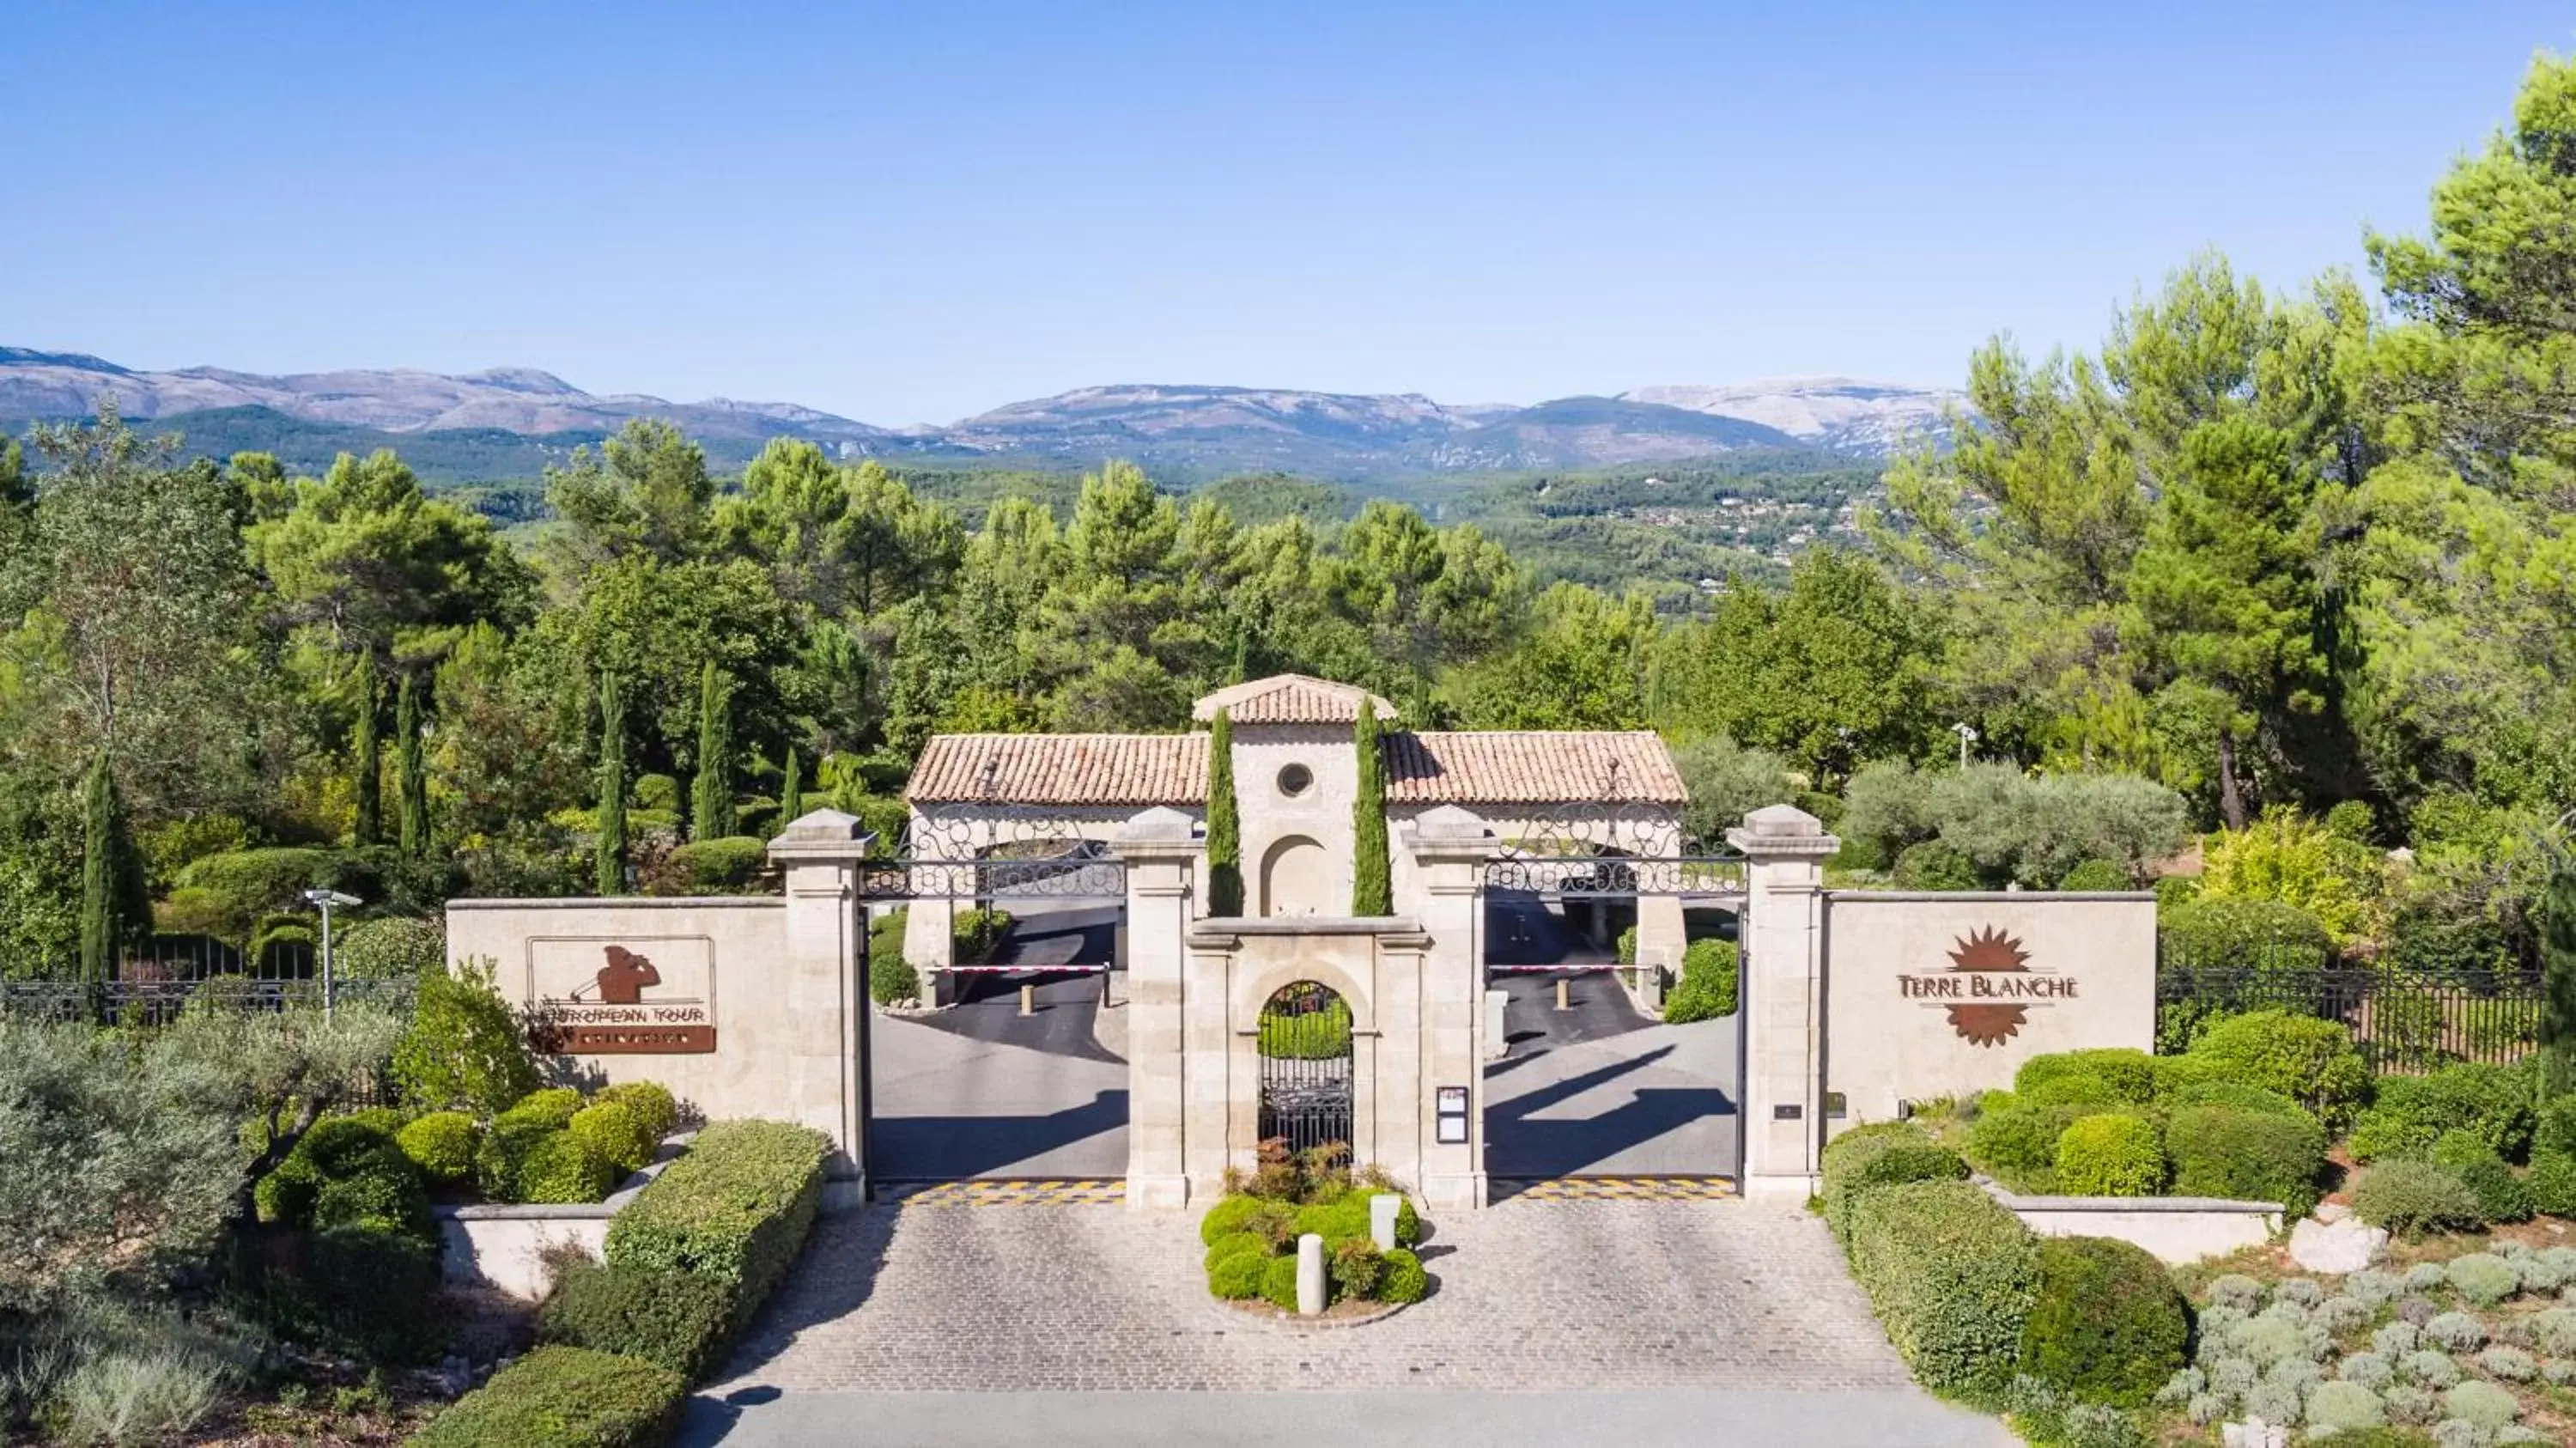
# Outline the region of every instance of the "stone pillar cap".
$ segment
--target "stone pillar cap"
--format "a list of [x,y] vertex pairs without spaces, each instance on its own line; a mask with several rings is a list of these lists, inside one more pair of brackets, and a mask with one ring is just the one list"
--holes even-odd
[[767,844],[770,858],[851,859],[864,857],[875,840],[856,816],[834,809],[819,808],[791,822]]
[[1784,802],[1747,812],[1742,826],[1727,830],[1728,844],[1750,856],[1775,855],[1830,855],[1840,848],[1840,840],[1824,830],[1819,818]]
[[1453,854],[1462,852],[1480,855],[1490,853],[1499,843],[1493,831],[1480,816],[1455,804],[1442,804],[1423,811],[1403,830],[1402,835],[1407,848],[1417,853]]

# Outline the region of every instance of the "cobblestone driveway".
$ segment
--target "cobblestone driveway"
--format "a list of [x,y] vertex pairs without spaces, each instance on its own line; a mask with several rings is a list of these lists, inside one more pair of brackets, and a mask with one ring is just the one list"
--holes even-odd
[[796,1272],[746,1339],[717,1395],[747,1388],[811,1391],[1379,1390],[1401,1388],[1539,1391],[1698,1388],[1808,1391],[1904,1389],[1908,1381],[1821,1225],[1801,1211],[1737,1202],[1584,1202],[1516,1200],[1439,1220],[1424,1252],[1438,1290],[1394,1319],[1359,1329],[1301,1329],[1252,1319],[1206,1296],[1193,1215],[1133,1214],[1118,1206],[878,1206],[823,1221]]

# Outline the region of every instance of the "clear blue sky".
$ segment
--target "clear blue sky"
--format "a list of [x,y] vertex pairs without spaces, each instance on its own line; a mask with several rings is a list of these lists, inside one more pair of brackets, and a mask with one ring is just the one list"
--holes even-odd
[[882,424],[948,420],[1004,402],[1099,382],[1221,382],[1518,402],[1643,385],[1822,371],[1951,384],[1977,340],[2006,328],[2034,347],[2093,344],[2115,304],[2205,244],[2278,283],[2359,259],[2361,227],[2417,228],[2430,182],[2499,124],[2534,49],[2576,45],[2566,4],[1707,4],[843,5],[143,5],[10,0],[0,110],[11,202],[0,216],[0,343],[90,351],[136,367],[542,366],[592,390],[796,400]]

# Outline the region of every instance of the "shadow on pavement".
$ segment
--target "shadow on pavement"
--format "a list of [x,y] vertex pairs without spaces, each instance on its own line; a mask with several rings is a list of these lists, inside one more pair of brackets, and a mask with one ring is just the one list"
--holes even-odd
[[1099,1091],[1091,1102],[1042,1116],[928,1116],[876,1117],[872,1123],[868,1143],[869,1161],[881,1164],[874,1175],[885,1180],[947,1180],[969,1177],[1028,1160],[1127,1125],[1129,1112],[1128,1094],[1124,1089]]
[[[908,1023],[972,1039],[1112,1064],[1124,1064],[1124,1059],[1101,1044],[1095,1031],[1103,980],[1097,973],[1059,971],[1017,975],[983,972],[961,973],[963,999],[945,1009],[907,1018]],[[1019,991],[1023,984],[1033,987],[1035,1014],[1019,1015]]]
[[1553,1177],[1579,1174],[1621,1153],[1705,1119],[1735,1115],[1739,1108],[1728,1092],[1716,1087],[1641,1087],[1619,1106],[1589,1117],[1569,1119],[1531,1119],[1533,1114],[1651,1065],[1672,1054],[1674,1047],[1667,1045],[1504,1100],[1489,1100],[1487,1108],[1488,1173],[1496,1177]]
[[[870,1297],[885,1260],[899,1211],[872,1207],[818,1219],[798,1264],[747,1330],[724,1373],[724,1381],[752,1377],[794,1342],[801,1331],[855,1312]],[[730,1435],[744,1409],[774,1402],[784,1395],[777,1387],[752,1381],[721,1395],[697,1393],[686,1402],[684,1420],[673,1443],[689,1448],[718,1443]]]

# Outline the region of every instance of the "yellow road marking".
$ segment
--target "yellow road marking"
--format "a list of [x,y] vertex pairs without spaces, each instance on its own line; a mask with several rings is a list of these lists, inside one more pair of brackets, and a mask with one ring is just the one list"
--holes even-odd
[[1093,1205],[1124,1203],[1126,1188],[1124,1179],[1020,1179],[981,1178],[935,1182],[877,1182],[874,1193],[878,1203],[923,1206]]
[[1735,1196],[1735,1183],[1728,1177],[1625,1177],[1603,1176],[1538,1179],[1496,1179],[1494,1197],[1539,1200],[1685,1201],[1721,1200]]

